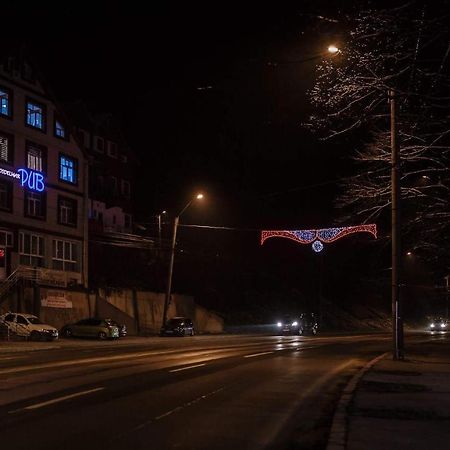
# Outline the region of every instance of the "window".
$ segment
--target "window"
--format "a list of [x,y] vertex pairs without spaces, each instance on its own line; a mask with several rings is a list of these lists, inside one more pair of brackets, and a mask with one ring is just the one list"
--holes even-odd
[[44,263],[44,253],[45,241],[43,237],[38,235],[21,232],[19,235],[19,246],[20,264],[34,266],[43,267]]
[[100,152],[103,153],[104,151],[104,142],[103,138],[96,136],[95,139],[95,149]]
[[0,245],[10,247],[14,246],[13,245],[13,233],[8,231],[2,230],[0,230]]
[[0,132],[0,161],[6,163],[13,164],[14,157],[13,159],[14,150],[14,136],[6,133]]
[[80,129],[78,131],[78,135],[79,139],[85,148],[90,148],[90,137],[89,133],[84,130]]
[[69,157],[65,155],[60,155],[60,162],[59,179],[66,182],[74,184],[78,183],[77,182],[77,160]]
[[27,100],[26,105],[26,125],[45,131],[45,106],[35,101]]
[[126,180],[122,180],[121,187],[122,194],[126,197],[130,197],[130,182]]
[[11,117],[12,113],[11,108],[12,101],[11,97],[11,91],[8,89],[0,86],[0,116],[2,116]]
[[46,148],[40,145],[27,141],[26,144],[26,164],[27,168],[37,171],[42,172],[46,172]]
[[117,182],[117,178],[113,176],[111,177],[110,178],[110,182],[111,190],[114,192],[112,193],[117,193],[117,187],[118,189]]
[[53,240],[52,250],[53,268],[57,270],[72,271],[79,271],[79,245],[74,242],[59,240]]
[[58,198],[58,220],[59,224],[76,226],[77,222],[77,202],[76,200],[60,196]]
[[123,154],[121,154],[120,157],[121,162],[126,163],[128,162],[128,158],[127,155]]
[[46,214],[46,200],[45,193],[41,192],[40,193],[36,192],[29,191],[25,191],[25,215],[29,217],[44,219]]
[[108,155],[111,157],[116,158],[118,157],[118,153],[117,144],[113,142],[109,141],[108,142]]
[[13,187],[13,186],[12,182],[1,180],[0,181],[0,210],[5,211],[12,212]]
[[60,120],[56,119],[55,118],[54,128],[54,132],[55,136],[62,139],[66,139],[66,132],[65,128],[62,124]]

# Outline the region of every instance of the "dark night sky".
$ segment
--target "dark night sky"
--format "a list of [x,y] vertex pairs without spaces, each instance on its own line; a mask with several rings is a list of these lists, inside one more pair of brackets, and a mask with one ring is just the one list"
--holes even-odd
[[[87,8],[76,2],[57,10],[40,4],[23,16],[24,8],[11,3],[1,45],[4,51],[24,43],[60,100],[84,99],[100,110],[111,111],[122,120],[128,139],[141,161],[141,181],[137,189],[141,219],[147,219],[163,209],[180,210],[195,191],[200,188],[208,195],[203,207],[192,207],[183,217],[184,222],[252,228],[318,228],[332,226],[336,220],[333,202],[338,187],[332,181],[349,171],[352,143],[323,143],[301,126],[310,112],[306,92],[313,85],[315,64],[321,59],[289,65],[281,62],[307,59],[324,51],[328,45],[346,38],[338,24],[314,18],[314,14],[339,16],[339,7],[350,2],[302,1],[289,6],[273,3],[266,7],[259,3],[243,5],[231,2],[175,5],[149,3],[147,7],[109,2]],[[257,234],[249,232],[207,232],[183,229],[181,237],[187,253],[197,252],[205,271],[214,266],[208,258],[224,258],[225,262],[209,274],[213,277],[222,272],[223,277],[217,284],[255,285],[262,276],[271,285],[283,285],[285,277],[298,287],[308,278],[309,291],[315,291],[317,283],[317,265],[310,250],[283,242],[260,253]],[[190,274],[185,281],[194,290],[203,279]],[[240,259],[240,279],[229,269],[231,262]],[[333,252],[341,257],[345,249],[337,244]]]

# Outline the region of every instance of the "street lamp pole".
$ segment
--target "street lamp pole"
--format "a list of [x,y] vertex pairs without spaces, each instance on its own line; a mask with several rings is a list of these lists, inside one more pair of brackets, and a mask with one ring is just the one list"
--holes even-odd
[[402,313],[402,308],[400,292],[400,261],[401,253],[400,230],[400,206],[401,196],[399,180],[400,178],[400,157],[397,128],[397,116],[396,93],[394,89],[390,89],[388,95],[390,106],[390,123],[391,145],[391,230],[392,260],[391,293],[392,308],[393,334],[393,360],[399,360],[404,358],[403,320]]
[[177,232],[180,217],[189,207],[194,200],[195,199],[202,199],[204,194],[198,194],[195,198],[190,200],[188,203],[174,219],[174,224],[172,238],[170,253],[169,269],[168,270],[167,286],[164,305],[162,322],[162,326],[165,326],[167,319],[168,310],[170,303],[171,297],[172,283],[173,269],[175,253],[176,242]]

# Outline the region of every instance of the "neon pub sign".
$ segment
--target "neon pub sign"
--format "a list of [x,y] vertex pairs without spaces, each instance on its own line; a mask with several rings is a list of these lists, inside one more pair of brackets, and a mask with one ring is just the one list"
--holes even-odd
[[21,168],[16,171],[13,171],[2,168],[0,168],[0,174],[19,180],[22,187],[35,191],[40,192],[44,191],[45,188],[44,175],[40,172],[30,169]]

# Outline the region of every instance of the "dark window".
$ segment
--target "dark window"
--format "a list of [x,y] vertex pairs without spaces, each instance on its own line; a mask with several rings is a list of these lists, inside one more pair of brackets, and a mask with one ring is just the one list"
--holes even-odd
[[31,127],[39,129],[44,131],[46,122],[46,113],[44,105],[35,101],[27,100],[26,103],[26,124]]
[[122,180],[121,186],[122,194],[123,195],[126,197],[130,197],[130,193],[131,191],[130,186],[130,182],[126,180]]
[[12,212],[13,190],[13,183],[8,181],[2,180],[0,180],[0,210],[11,212]]
[[44,253],[45,241],[43,237],[38,235],[26,233],[19,233],[19,248],[20,264],[26,265],[33,266],[43,267],[44,263]]
[[79,271],[79,257],[78,244],[74,242],[59,240],[53,240],[52,249],[53,269],[59,270],[70,271]]
[[60,155],[59,164],[59,180],[67,182],[73,184],[77,184],[77,159],[69,157],[65,155]]
[[95,149],[100,152],[103,152],[104,150],[104,142],[103,138],[99,137],[96,137],[95,140]]
[[26,190],[25,193],[25,215],[29,217],[39,218],[40,219],[44,219],[46,214],[46,198],[45,193],[41,192],[34,192]]
[[59,119],[55,119],[54,128],[54,132],[55,136],[62,139],[66,139],[66,130],[64,126],[60,120]]
[[0,132],[0,161],[9,164],[13,164],[14,158],[14,136],[3,132]]
[[108,142],[108,155],[111,157],[116,158],[118,157],[118,153],[117,144],[113,142],[109,141]]
[[46,156],[47,152],[45,147],[28,141],[26,143],[26,167],[33,170],[41,172],[46,172]]
[[16,320],[18,324],[27,325],[28,325],[28,322],[27,321],[23,316],[17,315],[17,319]]
[[77,224],[77,202],[76,200],[60,196],[58,198],[58,223],[66,225],[71,225],[73,226]]
[[11,117],[12,113],[11,109],[12,103],[12,98],[11,91],[8,89],[0,86],[0,116],[2,116]]
[[5,321],[9,322],[13,322],[14,320],[15,315],[13,314],[9,314],[5,317]]

